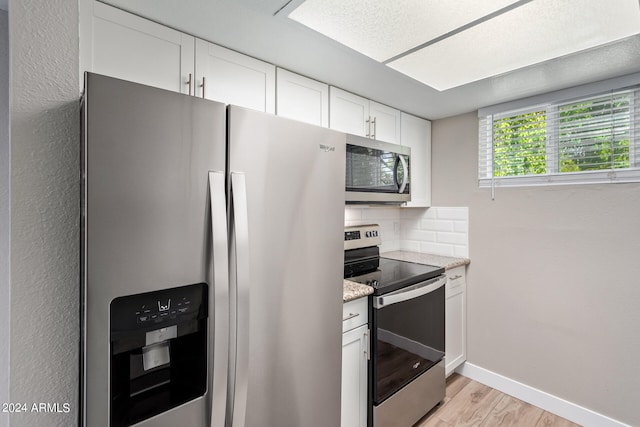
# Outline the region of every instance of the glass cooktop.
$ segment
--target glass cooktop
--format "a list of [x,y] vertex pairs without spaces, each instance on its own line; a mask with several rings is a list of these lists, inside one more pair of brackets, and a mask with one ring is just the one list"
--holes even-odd
[[345,264],[345,274],[344,278],[359,283],[365,284],[374,287],[374,295],[381,295],[390,292],[436,277],[444,273],[444,268],[435,266],[413,263],[380,257],[363,262],[349,264]]

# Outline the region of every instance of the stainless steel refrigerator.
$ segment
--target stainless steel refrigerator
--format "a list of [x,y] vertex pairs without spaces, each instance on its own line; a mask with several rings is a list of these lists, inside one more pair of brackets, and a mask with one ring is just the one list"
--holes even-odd
[[86,74],[83,103],[82,272],[81,424],[87,426],[206,426],[317,427],[340,425],[342,275],[345,154],[345,134],[253,111],[90,73]]

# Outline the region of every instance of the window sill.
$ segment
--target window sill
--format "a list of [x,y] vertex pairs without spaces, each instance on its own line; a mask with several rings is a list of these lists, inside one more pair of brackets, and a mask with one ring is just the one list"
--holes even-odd
[[589,172],[576,172],[559,174],[539,175],[534,175],[510,177],[483,178],[479,179],[479,188],[518,187],[536,186],[557,185],[584,184],[621,183],[640,183],[640,169],[624,170]]

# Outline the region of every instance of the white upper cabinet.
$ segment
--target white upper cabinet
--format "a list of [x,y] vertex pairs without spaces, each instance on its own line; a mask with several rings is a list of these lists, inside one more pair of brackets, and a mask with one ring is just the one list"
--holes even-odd
[[392,108],[385,105],[370,101],[369,106],[369,114],[371,117],[371,138],[378,140],[396,143],[400,143],[401,139],[401,126],[400,111]]
[[369,100],[334,87],[330,87],[330,117],[329,124],[330,128],[351,134],[369,137]]
[[330,87],[330,117],[329,124],[330,128],[349,133],[392,143],[400,143],[400,111],[334,87]]
[[279,68],[277,69],[276,84],[277,115],[324,127],[328,127],[329,119],[329,86],[325,84],[291,72]]
[[189,76],[194,74],[194,37],[182,33],[98,2],[92,2],[93,9],[90,54],[90,60],[86,62],[86,67],[93,72],[169,90],[177,92],[189,93]]
[[196,96],[204,97],[213,100],[275,114],[275,66],[208,42],[196,38]]
[[405,113],[401,113],[401,145],[406,146],[411,148],[411,162],[410,166],[411,174],[410,178],[411,192],[411,201],[406,204],[407,207],[429,207],[431,204],[431,122]]

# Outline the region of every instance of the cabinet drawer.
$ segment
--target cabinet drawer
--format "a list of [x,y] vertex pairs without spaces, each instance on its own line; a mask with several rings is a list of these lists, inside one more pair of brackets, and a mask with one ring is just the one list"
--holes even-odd
[[446,298],[456,295],[464,291],[466,282],[465,273],[465,266],[461,266],[448,270],[445,273],[448,278],[447,283],[445,288],[445,292]]
[[344,332],[368,323],[368,297],[363,297],[358,299],[347,302],[343,304],[343,326],[342,331]]

